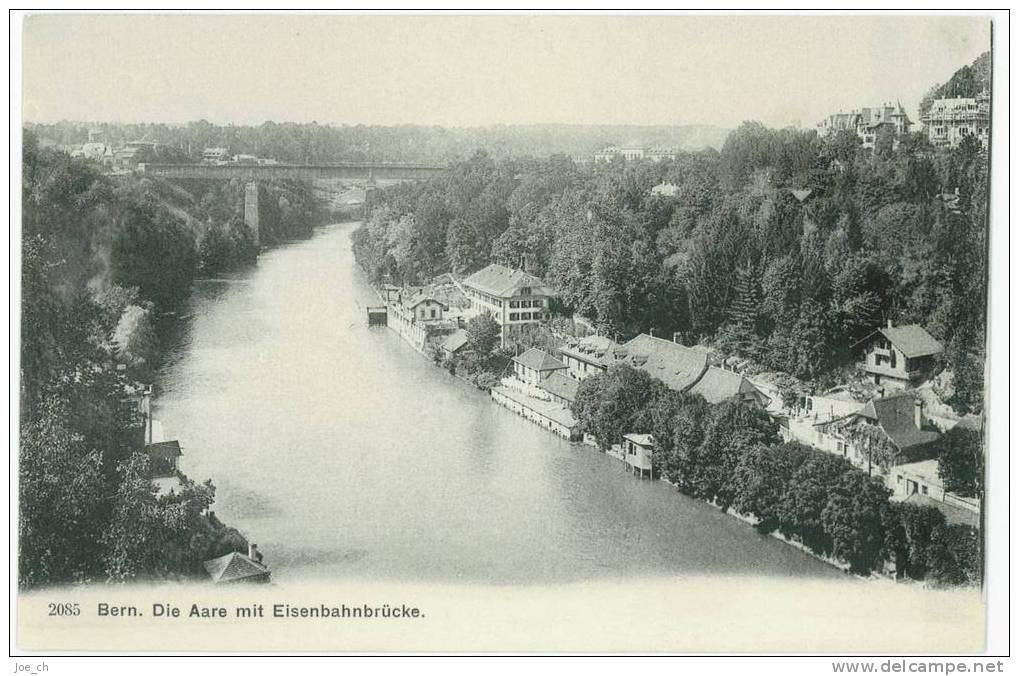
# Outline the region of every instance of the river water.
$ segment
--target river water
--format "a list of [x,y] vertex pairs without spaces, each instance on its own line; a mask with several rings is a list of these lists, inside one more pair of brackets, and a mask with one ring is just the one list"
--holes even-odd
[[188,326],[162,372],[155,414],[169,438],[179,438],[183,448],[182,469],[194,479],[212,478],[217,487],[216,514],[260,545],[276,581],[368,578],[501,584],[570,582],[630,576],[739,575],[839,578],[842,573],[702,503],[682,496],[663,483],[638,480],[625,473],[620,463],[590,447],[564,441],[493,403],[486,395],[432,365],[387,328],[367,328],[364,304],[378,302],[353,259],[349,237],[356,223],[321,227],[311,239],[281,246],[260,256],[257,267],[229,277],[196,283]]

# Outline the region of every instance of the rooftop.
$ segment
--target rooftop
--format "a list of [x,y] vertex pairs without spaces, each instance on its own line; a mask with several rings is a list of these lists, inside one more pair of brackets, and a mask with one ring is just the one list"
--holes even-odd
[[577,422],[570,410],[558,404],[529,396],[513,389],[500,385],[492,389],[502,395],[532,410],[553,421],[571,429],[575,427]]
[[740,374],[712,366],[708,366],[702,377],[687,391],[702,395],[709,403],[715,404],[730,400],[742,393],[760,393],[752,383]]
[[558,370],[559,369],[567,369],[566,365],[541,349],[535,348],[530,348],[525,352],[513,358],[514,362],[519,363],[525,367],[541,372]]
[[575,401],[577,392],[579,388],[580,382],[557,371],[552,371],[543,377],[539,385],[544,390],[567,401],[571,402]]
[[449,309],[448,305],[430,295],[430,294],[422,292],[418,292],[406,301],[405,306],[409,309],[413,309],[422,303],[431,302],[441,305],[444,309],[448,310]]
[[607,337],[594,335],[579,339],[571,339],[559,348],[560,352],[566,353],[592,363],[606,364],[613,359],[612,354],[613,349],[619,347],[616,343]]
[[497,264],[492,264],[474,273],[464,280],[463,284],[499,298],[510,298],[519,294],[521,288],[530,288],[529,295],[544,296],[551,296],[555,293],[540,279],[519,269],[513,269]]
[[246,555],[236,552],[232,552],[226,555],[206,561],[203,564],[211,579],[216,583],[226,583],[245,580],[267,580],[270,573],[269,569],[255,561]]
[[882,328],[878,331],[883,335],[908,358],[913,358],[934,355],[942,352],[942,344],[935,339],[921,326],[913,324],[903,326]]
[[905,392],[878,399],[873,399],[865,405],[858,415],[869,419],[882,428],[892,442],[901,450],[930,443],[937,440],[940,435],[936,432],[917,428],[915,421],[915,402],[912,394]]
[[707,354],[670,341],[645,334],[641,334],[623,345],[621,350],[614,350],[614,355],[618,361],[629,364],[644,371],[663,382],[673,390],[681,392],[691,387],[701,376],[707,367]]
[[646,447],[649,446],[653,446],[655,443],[653,436],[650,434],[638,434],[630,433],[623,435],[623,438],[629,440],[638,445]]
[[468,342],[468,335],[464,329],[458,329],[445,338],[441,345],[442,348],[449,352],[454,353],[466,346]]
[[174,440],[170,441],[166,441],[149,444],[144,447],[144,451],[148,456],[152,460],[175,458],[182,456],[182,452],[180,446],[179,441]]

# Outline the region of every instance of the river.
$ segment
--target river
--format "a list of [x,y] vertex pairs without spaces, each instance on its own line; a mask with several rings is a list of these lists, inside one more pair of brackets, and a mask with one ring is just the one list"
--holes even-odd
[[197,282],[187,325],[161,374],[155,412],[169,438],[179,438],[183,448],[182,469],[194,479],[212,478],[217,487],[216,514],[260,545],[276,581],[364,578],[496,584],[570,582],[630,576],[737,575],[826,578],[845,577],[839,571],[665,485],[630,477],[618,462],[590,447],[566,442],[493,403],[485,394],[435,367],[389,330],[367,327],[363,304],[378,301],[353,259],[349,239],[356,223],[320,227],[312,238],[278,247],[260,256],[257,266],[226,278]]

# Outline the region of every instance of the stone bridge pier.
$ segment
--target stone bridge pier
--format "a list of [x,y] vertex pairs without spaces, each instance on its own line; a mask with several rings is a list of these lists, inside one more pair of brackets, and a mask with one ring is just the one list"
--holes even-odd
[[244,223],[249,227],[252,232],[254,240],[254,244],[256,248],[260,247],[260,228],[259,205],[260,188],[258,183],[254,181],[250,181],[245,185],[244,202]]

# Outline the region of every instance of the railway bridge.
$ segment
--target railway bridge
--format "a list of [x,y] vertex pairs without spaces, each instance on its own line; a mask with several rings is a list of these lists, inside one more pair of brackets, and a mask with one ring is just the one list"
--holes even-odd
[[259,182],[269,180],[287,180],[310,181],[338,180],[363,182],[366,188],[365,201],[366,211],[369,204],[371,192],[379,182],[396,182],[425,180],[445,171],[445,167],[440,165],[399,163],[350,163],[306,165],[282,164],[159,164],[147,163],[139,165],[138,169],[144,175],[155,176],[171,180],[242,180],[246,182],[244,204],[244,221],[253,232],[256,245],[260,244],[259,231]]

